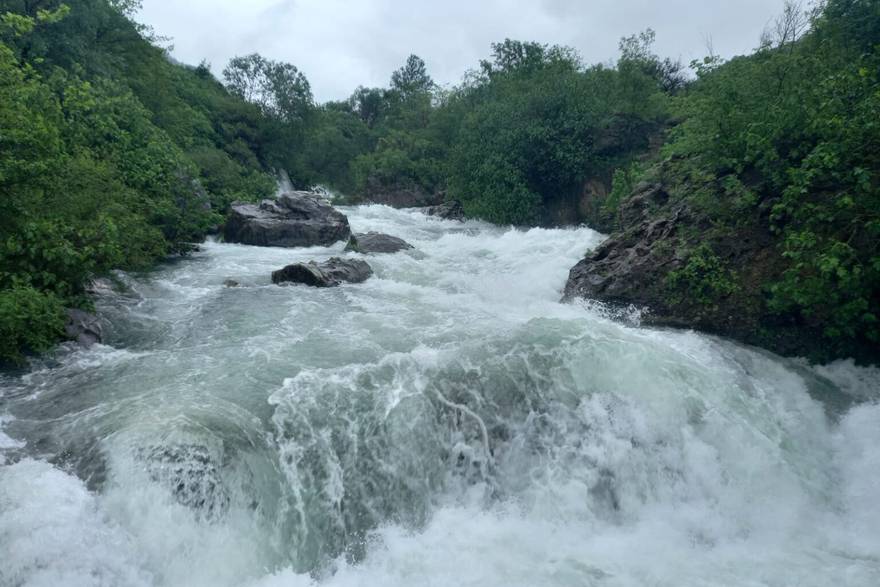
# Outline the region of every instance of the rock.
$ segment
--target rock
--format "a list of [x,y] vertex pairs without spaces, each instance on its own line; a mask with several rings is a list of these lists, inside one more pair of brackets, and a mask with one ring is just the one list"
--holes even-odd
[[431,206],[441,204],[445,195],[441,192],[429,192],[412,181],[401,178],[389,179],[370,174],[366,179],[365,185],[361,193],[357,195],[356,200],[361,202],[385,205],[396,208],[410,208]]
[[[570,270],[563,301],[581,298],[603,302],[614,308],[637,307],[648,311],[640,316],[643,325],[693,329],[734,339],[744,343],[762,347],[782,355],[807,357],[826,362],[838,357],[830,353],[820,324],[811,324],[799,317],[776,312],[766,304],[766,284],[774,282],[785,269],[785,261],[776,249],[776,236],[758,209],[750,216],[744,214],[735,230],[717,230],[712,219],[687,197],[671,198],[669,189],[660,184],[643,183],[635,187],[631,195],[622,202],[619,212],[620,228]],[[700,251],[708,251],[717,264],[714,274],[696,274],[696,278],[670,279],[689,267]],[[851,348],[846,356],[863,357],[859,348]],[[712,290],[717,283],[727,284],[724,289]],[[696,265],[698,271],[707,271],[703,262]]]
[[241,284],[237,281],[233,279],[228,279],[224,281],[223,285],[228,288],[235,288],[240,287]]
[[365,261],[358,259],[343,259],[335,257],[319,264],[314,262],[293,264],[272,273],[272,280],[274,284],[289,283],[299,283],[316,287],[334,287],[339,285],[343,282],[354,283],[360,283],[366,281],[373,273],[372,269]]
[[139,451],[147,472],[153,481],[167,488],[178,503],[195,511],[198,516],[210,520],[217,520],[223,517],[228,510],[231,501],[229,492],[225,485],[221,467],[223,458],[205,446],[194,444],[177,444],[179,445],[157,446]]
[[462,204],[458,201],[451,201],[435,206],[431,206],[423,209],[425,214],[448,220],[453,220],[464,221],[466,218]]
[[77,309],[66,309],[67,321],[65,327],[65,331],[68,338],[87,348],[102,342],[103,338],[103,328],[98,317],[95,315],[85,311]]
[[289,247],[328,246],[340,240],[347,240],[351,234],[348,219],[317,194],[310,192],[290,192],[279,195],[275,200],[265,200],[259,204],[234,203],[231,207],[224,230],[225,241],[229,242],[260,246]]
[[85,289],[88,294],[95,296],[109,296],[116,293],[114,284],[110,279],[101,277],[103,278],[96,278],[92,280],[87,284]]
[[351,237],[345,250],[367,254],[370,253],[395,253],[402,250],[413,249],[414,247],[402,239],[385,234],[373,232],[356,234]]

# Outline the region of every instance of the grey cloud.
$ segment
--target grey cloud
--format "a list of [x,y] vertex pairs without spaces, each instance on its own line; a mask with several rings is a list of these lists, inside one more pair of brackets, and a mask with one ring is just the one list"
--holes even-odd
[[444,2],[417,0],[192,0],[146,0],[139,18],[173,40],[175,58],[193,64],[207,58],[218,74],[231,56],[254,52],[296,64],[308,77],[318,101],[346,98],[357,85],[383,86],[411,52],[424,58],[433,77],[444,85],[456,84],[467,69],[475,67],[489,52],[491,43],[507,37],[574,46],[588,63],[614,61],[619,38],[650,27],[657,31],[657,53],[686,61],[705,55],[706,39],[711,38],[716,52],[727,57],[753,50],[765,25],[782,11],[784,0],[665,0],[661,2],[646,0],[448,0]]

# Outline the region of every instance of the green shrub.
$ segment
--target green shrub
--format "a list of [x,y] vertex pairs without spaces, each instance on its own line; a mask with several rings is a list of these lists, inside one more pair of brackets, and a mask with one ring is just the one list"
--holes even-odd
[[65,315],[61,301],[54,294],[41,292],[31,287],[15,287],[11,289],[0,290],[0,363],[22,364],[26,352],[37,353],[46,351],[54,345],[64,334]]

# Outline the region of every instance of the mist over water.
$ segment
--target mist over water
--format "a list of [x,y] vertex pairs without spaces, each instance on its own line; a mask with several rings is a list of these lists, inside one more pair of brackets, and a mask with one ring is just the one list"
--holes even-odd
[[[259,586],[351,585],[608,586],[880,586],[880,372],[844,362],[817,368],[695,333],[652,330],[613,321],[597,306],[558,303],[568,269],[603,238],[589,229],[517,231],[482,224],[442,222],[417,213],[373,206],[345,209],[356,232],[379,231],[405,238],[416,250],[367,258],[377,275],[366,283],[331,289],[271,286],[269,273],[292,262],[342,255],[342,247],[287,250],[208,243],[200,253],[145,275],[123,276],[127,292],[99,300],[99,310],[111,326],[107,344],[88,350],[65,348],[27,373],[0,376],[0,586],[42,585]],[[229,277],[242,287],[223,287]]]

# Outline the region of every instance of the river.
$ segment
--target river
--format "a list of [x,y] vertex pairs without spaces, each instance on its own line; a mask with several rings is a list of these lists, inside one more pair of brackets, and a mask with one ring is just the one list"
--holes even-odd
[[[66,346],[26,372],[0,375],[0,585],[5,586],[609,586],[880,586],[880,371],[842,362],[818,368],[698,333],[641,328],[635,311],[621,320],[595,304],[559,304],[568,269],[603,238],[588,228],[526,231],[433,219],[416,212],[369,206],[343,209],[357,232],[374,230],[405,238],[416,250],[367,258],[377,275],[364,284],[328,289],[272,286],[269,273],[289,263],[341,254],[342,247],[288,250],[207,242],[200,252],[146,274],[120,275],[125,291],[98,299],[98,310],[110,325],[106,343],[87,350]],[[223,287],[230,277],[242,286]]]

